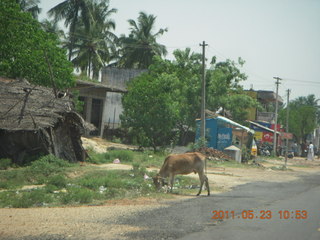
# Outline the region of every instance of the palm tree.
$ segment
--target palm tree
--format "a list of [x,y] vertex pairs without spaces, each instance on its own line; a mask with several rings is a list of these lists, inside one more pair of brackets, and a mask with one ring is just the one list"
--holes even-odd
[[138,23],[132,19],[128,20],[130,27],[130,33],[128,37],[123,34],[119,40],[121,48],[120,53],[121,56],[118,64],[122,67],[146,68],[152,63],[152,59],[154,55],[164,56],[168,53],[165,46],[156,42],[157,38],[167,31],[167,28],[161,29],[154,34],[154,28],[156,17],[152,15],[148,15],[143,12],[139,12]]
[[94,2],[88,6],[91,13],[92,17],[89,22],[89,28],[86,28],[82,25],[77,28],[75,35],[78,39],[75,43],[75,49],[74,53],[75,57],[72,61],[76,67],[81,69],[82,73],[86,73],[88,77],[98,78],[101,68],[111,61],[115,54],[116,50],[115,42],[118,40],[115,34],[110,31],[115,29],[115,23],[110,17],[112,14],[117,12],[115,8],[109,9],[108,1],[104,2]]
[[82,24],[87,28],[89,27],[90,12],[88,7],[88,3],[90,3],[86,0],[65,0],[59,4],[48,11],[48,13],[50,17],[54,16],[55,20],[58,21],[64,19],[65,19],[65,26],[68,27],[69,25],[69,34],[70,44],[68,49],[69,53],[69,60],[71,60],[74,44],[76,38],[75,36],[75,32],[77,27],[80,23],[82,20]]
[[46,19],[41,22],[41,27],[42,25],[43,30],[49,33],[55,34],[58,38],[60,40],[64,39],[65,37],[64,31],[58,27],[58,22],[54,20],[50,20]]
[[16,0],[16,3],[20,5],[21,10],[25,12],[30,12],[32,14],[33,18],[37,19],[38,18],[38,14],[42,11],[41,10],[38,6],[38,5],[40,2],[40,0]]
[[186,50],[180,50],[178,49],[173,52],[174,58],[175,56],[175,61],[178,66],[184,68],[189,68],[192,66],[201,64],[202,55],[198,53],[191,52],[191,49],[189,48],[184,49]]

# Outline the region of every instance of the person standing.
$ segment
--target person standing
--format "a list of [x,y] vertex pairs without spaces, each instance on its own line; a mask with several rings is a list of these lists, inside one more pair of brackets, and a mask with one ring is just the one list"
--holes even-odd
[[312,143],[311,141],[308,147],[308,151],[307,160],[312,160],[310,161],[314,160],[314,147]]

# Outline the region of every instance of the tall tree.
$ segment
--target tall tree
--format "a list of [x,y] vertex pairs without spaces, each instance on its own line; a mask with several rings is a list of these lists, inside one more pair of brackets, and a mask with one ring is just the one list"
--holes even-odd
[[144,146],[152,146],[156,151],[158,146],[165,146],[174,140],[175,135],[173,129],[175,128],[179,113],[178,103],[174,100],[174,92],[177,87],[178,81],[177,77],[172,74],[163,73],[158,75],[156,77],[151,73],[144,73],[129,83],[128,89],[128,93],[123,97],[122,102],[124,108],[124,112],[121,116],[122,126],[130,130],[135,137],[138,143]]
[[129,36],[122,35],[120,38],[120,58],[119,65],[120,67],[143,68],[148,68],[152,62],[153,57],[157,55],[160,56],[165,56],[167,53],[166,47],[162,45],[157,42],[157,38],[164,34],[167,30],[167,28],[161,29],[154,33],[155,23],[156,17],[153,15],[149,15],[143,12],[139,12],[138,22],[132,19],[128,20],[130,27],[130,32]]
[[243,93],[243,88],[241,82],[246,80],[247,76],[239,69],[246,63],[239,57],[238,62],[227,60],[223,62],[216,62],[215,57],[211,62],[212,64],[210,70],[207,71],[207,107],[213,111],[215,111],[221,107],[225,110],[227,110],[231,113],[233,120],[243,123],[246,118],[246,110],[251,107],[257,107],[258,103],[250,97]]
[[[71,64],[66,58],[65,51],[58,46],[59,42],[54,34],[49,34],[42,30],[40,23],[36,20],[32,18],[30,14],[22,12],[19,5],[11,0],[0,0],[0,75],[13,78],[25,78],[32,83],[47,86],[54,86],[58,88],[70,87],[74,84]],[[48,71],[51,67],[52,72]]]
[[33,17],[33,18],[37,19],[39,14],[41,11],[41,10],[38,6],[38,5],[40,2],[40,0],[16,0],[16,4],[17,3],[19,4],[22,11],[29,12]]
[[59,28],[58,22],[54,20],[50,20],[46,19],[41,22],[41,23],[43,30],[47,32],[48,33],[54,34],[59,38],[57,39],[61,40],[65,38],[65,34],[63,30]]
[[[289,131],[294,134],[295,137],[298,143],[305,143],[307,139],[308,134],[312,133],[312,131],[316,128],[317,124],[317,117],[316,113],[320,111],[317,107],[317,102],[314,95],[312,94],[305,97],[299,97],[289,102],[289,116],[290,114],[289,123]],[[286,121],[286,107],[280,111],[279,116],[279,120],[283,125]]]
[[114,57],[116,53],[116,46],[117,36],[111,31],[115,29],[115,22],[110,18],[112,14],[117,12],[115,8],[110,9],[107,1],[98,3],[96,2],[89,4],[89,10],[92,15],[92,17],[89,22],[89,27],[86,29],[84,25],[80,25],[77,27],[76,36],[79,36],[75,44],[74,58],[72,61],[76,67],[80,68],[82,72],[88,75],[89,77],[98,78],[101,68],[111,61]]
[[87,28],[89,28],[89,20],[91,17],[91,13],[90,13],[87,0],[65,0],[59,4],[48,11],[49,16],[52,17],[52,16],[58,21],[64,19],[65,21],[65,26],[70,28],[69,29],[69,36],[70,42],[68,52],[69,56],[69,60],[71,60],[73,52],[75,40],[76,40],[76,36],[75,34],[77,26],[79,26],[80,22]]

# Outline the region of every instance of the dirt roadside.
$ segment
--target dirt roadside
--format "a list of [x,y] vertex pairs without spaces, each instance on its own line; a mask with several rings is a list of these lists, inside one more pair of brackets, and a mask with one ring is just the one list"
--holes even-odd
[[[123,233],[142,230],[132,226],[118,224],[123,217],[133,215],[141,215],[143,211],[166,207],[174,201],[175,203],[197,197],[193,195],[187,196],[181,196],[175,195],[173,200],[163,200],[143,198],[133,200],[109,201],[102,206],[70,207],[14,209],[0,209],[0,239],[25,239],[29,240],[40,239],[126,239]],[[266,168],[226,168],[218,167],[208,168],[207,173],[211,187],[215,189],[212,193],[215,194],[231,190],[235,186],[255,181],[287,182],[295,180],[304,175],[320,172],[320,160],[318,159],[312,162],[299,158],[289,159],[288,166],[291,170],[287,171],[271,170],[270,166],[282,166],[284,161],[276,160],[270,160],[261,164]],[[121,164],[103,164],[101,168],[112,169],[119,168],[124,169],[128,169],[132,166]],[[192,177],[198,178],[198,175],[191,174]],[[195,188],[195,195],[197,191]]]

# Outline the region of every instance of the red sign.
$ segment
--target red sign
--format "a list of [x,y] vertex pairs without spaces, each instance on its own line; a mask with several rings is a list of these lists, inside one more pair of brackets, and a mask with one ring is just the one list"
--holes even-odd
[[263,132],[262,141],[263,142],[268,142],[272,143],[273,141],[273,133],[269,132]]
[[[277,124],[277,129],[275,130],[280,131],[281,125],[279,124]],[[274,129],[275,124],[271,124],[271,129]]]

